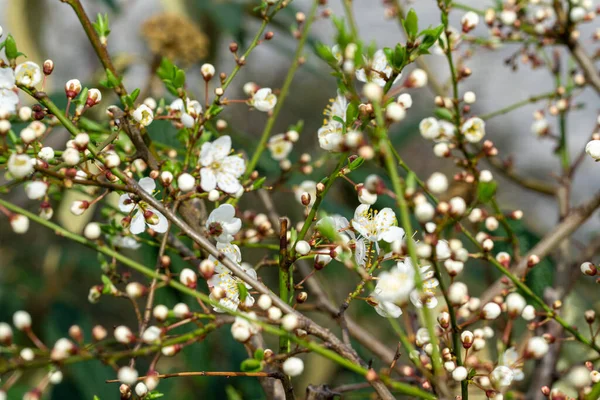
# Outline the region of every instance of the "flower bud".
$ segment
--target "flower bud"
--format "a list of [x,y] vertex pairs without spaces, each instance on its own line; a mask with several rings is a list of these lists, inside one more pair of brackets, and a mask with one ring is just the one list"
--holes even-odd
[[584,275],[593,276],[597,274],[597,268],[590,262],[585,262],[581,264],[580,269],[581,271]]
[[306,255],[311,251],[311,247],[309,243],[303,240],[301,240],[297,242],[295,246],[295,250],[298,254],[302,255]]
[[129,344],[134,342],[135,341],[135,337],[129,328],[123,325],[119,326],[117,326],[114,331],[114,336],[116,340],[120,343],[125,344]]
[[126,385],[131,385],[135,384],[138,378],[138,372],[133,368],[126,366],[119,368],[118,375],[118,380],[122,383]]
[[304,369],[304,365],[303,361],[299,358],[295,357],[290,357],[283,363],[282,368],[284,373],[289,376],[293,377],[298,376],[302,373]]
[[490,303],[485,304],[483,308],[482,309],[481,315],[483,319],[489,320],[493,320],[499,317],[501,313],[501,308],[497,303],[493,302],[488,302]]
[[74,98],[81,92],[82,88],[81,82],[77,79],[73,79],[66,82],[65,87],[65,91],[67,98],[72,99]]
[[13,324],[17,330],[22,331],[27,330],[31,328],[32,322],[31,316],[28,312],[21,310],[19,310],[13,314]]
[[295,314],[291,313],[287,314],[282,318],[281,323],[283,329],[289,332],[293,331],[294,330],[299,327],[299,322],[298,318]]
[[189,317],[191,314],[189,307],[184,303],[177,303],[173,308],[173,312],[176,318],[182,319],[185,318]]
[[200,70],[203,77],[206,82],[210,81],[213,77],[216,71],[215,72],[215,68],[212,64],[206,63],[202,65]]
[[165,305],[160,304],[156,306],[155,306],[153,310],[153,315],[156,320],[161,322],[166,320],[167,319],[169,310]]

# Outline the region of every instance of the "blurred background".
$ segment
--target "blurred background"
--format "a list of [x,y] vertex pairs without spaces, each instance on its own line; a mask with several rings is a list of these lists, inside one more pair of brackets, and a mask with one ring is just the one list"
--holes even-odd
[[[261,24],[252,11],[256,1],[227,0],[81,0],[88,14],[94,20],[96,13],[108,13],[112,30],[108,46],[129,90],[141,88],[143,95],[165,96],[162,84],[152,77],[158,57],[166,54],[187,70],[189,90],[201,99],[205,93],[198,67],[205,62],[213,63],[219,72],[229,73],[235,65],[227,46],[234,40],[244,49]],[[32,227],[25,237],[15,236],[2,218],[0,228],[0,320],[8,321],[16,309],[27,309],[34,317],[34,327],[49,344],[66,333],[71,324],[81,324],[88,337],[91,326],[102,323],[107,328],[132,321],[133,313],[120,299],[106,299],[95,305],[86,302],[89,287],[98,283],[100,272],[95,253],[71,244],[41,228]],[[16,38],[20,50],[39,65],[49,57],[56,63],[47,91],[61,97],[65,81],[76,77],[89,86],[103,78],[103,72],[71,8],[57,0],[0,0],[0,25]],[[333,45],[334,28],[330,19],[319,19],[313,26],[306,52],[306,62],[297,73],[274,132],[283,132],[291,125],[304,120],[304,129],[294,153],[308,152],[315,158],[323,155],[315,135],[322,122],[322,110],[335,95],[335,83],[326,65],[311,51],[318,40]],[[474,73],[461,87],[461,94],[470,89],[478,95],[473,112],[483,114],[553,89],[553,80],[546,69],[532,71],[527,65],[514,72],[504,61],[520,51],[519,45],[506,45],[494,51],[479,49],[466,63]],[[532,114],[541,104],[524,107],[507,115],[490,120],[486,131],[504,156],[513,155],[517,172],[552,183],[559,166],[551,141],[541,141],[530,132]],[[228,98],[243,98],[242,85],[250,80],[264,87],[280,88],[297,45],[291,31],[296,11],[308,11],[311,0],[296,0],[276,17],[270,28],[276,33],[274,39],[257,47],[227,93]],[[419,139],[418,122],[433,113],[433,93],[427,88],[411,92],[415,101],[406,120],[394,127],[393,142],[404,159],[423,179],[435,170],[453,176],[453,163],[433,157],[430,144]],[[232,340],[226,327],[220,333],[208,336],[204,343],[187,347],[180,357],[160,361],[160,372],[195,370],[237,370],[245,355],[241,346]],[[499,197],[504,210],[520,208],[526,213],[523,222],[514,225],[527,248],[558,221],[555,199],[526,191],[501,178]],[[249,378],[197,378],[162,381],[158,389],[168,398],[257,399],[264,396],[257,382]],[[102,400],[116,397],[117,387],[105,384],[103,380],[115,377],[113,370],[95,361],[64,370],[66,379],[47,396],[52,399],[90,399],[97,394]],[[385,19],[383,2],[371,0],[355,0],[353,6],[362,40],[390,47],[404,40],[396,20]],[[229,107],[222,115],[227,121],[236,148],[248,152],[253,149],[267,117],[242,105]],[[588,89],[577,100],[589,105],[571,113],[568,142],[571,156],[576,157],[590,137],[598,112],[597,94]],[[316,362],[309,355],[305,374],[298,381],[297,387],[328,382],[333,386],[357,379],[327,362]],[[390,328],[368,305],[355,303],[349,312],[393,349],[397,346]],[[578,204],[600,188],[598,169],[586,158],[574,183],[572,204]],[[340,183],[323,208],[350,217],[358,203],[351,187]],[[338,305],[358,281],[338,264],[324,270],[321,279],[336,278],[336,285],[331,294]],[[91,219],[101,220],[101,210],[76,218],[67,212],[72,198],[66,197],[54,205],[56,220],[77,232]],[[440,24],[435,0],[410,3],[417,11],[421,26]],[[293,187],[289,186],[275,198],[279,213],[301,219],[301,207],[291,206]],[[175,131],[169,123],[154,122],[150,135],[175,147]],[[445,57],[431,55],[425,57],[437,80],[445,83],[449,75]],[[469,280],[484,282],[495,278],[494,272],[472,265],[465,270]],[[596,214],[574,237],[584,244],[600,225]],[[156,248],[147,246],[133,255],[148,265],[154,265]],[[34,211],[38,205],[29,204],[21,187],[11,192],[8,198]],[[264,157],[258,168],[270,178],[278,175],[277,163]],[[32,375],[10,393],[18,399],[42,375]],[[175,293],[160,291],[158,301],[171,307],[180,300]],[[569,301],[577,307],[589,307],[584,286],[581,297],[570,296]],[[309,176],[293,176],[292,183],[321,178],[327,167]],[[328,2],[333,16],[344,16],[340,0]],[[356,181],[381,170],[368,166],[352,177]],[[242,206],[261,210],[262,204],[249,195]],[[260,261],[262,253],[243,251],[246,261]],[[464,1],[479,8],[493,5],[494,1]],[[451,23],[458,27],[461,11],[453,12]],[[549,279],[546,274],[537,281],[540,292]],[[115,100],[107,95],[98,109],[103,109]],[[275,275],[267,272],[259,274],[268,284]],[[584,27],[581,37],[588,38],[593,27]],[[474,33],[488,35],[482,23]],[[51,139],[63,146],[67,136]],[[184,264],[181,260],[175,260],[175,270]],[[346,398],[365,398],[360,392]],[[552,270],[552,262],[546,263],[545,271]],[[392,205],[381,200],[379,206]],[[360,351],[367,360],[370,354]]]

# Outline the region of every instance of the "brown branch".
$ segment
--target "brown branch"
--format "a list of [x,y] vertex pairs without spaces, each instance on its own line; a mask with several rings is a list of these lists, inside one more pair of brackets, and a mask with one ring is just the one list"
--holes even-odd
[[[542,259],[549,255],[564,239],[570,237],[596,210],[600,205],[600,191],[586,203],[574,209],[551,231],[543,238],[523,257],[521,262],[511,272],[517,276],[523,276],[527,269],[527,263],[530,256],[535,255]],[[499,279],[488,288],[480,298],[484,304],[500,293],[504,285]]]
[[[155,375],[152,376],[162,379],[181,377],[215,376],[226,377],[267,377],[281,379],[282,374],[277,372],[246,372],[224,371],[193,371],[189,372],[182,372],[165,374]],[[121,382],[117,379],[105,380],[106,383],[116,383]],[[137,380],[139,381],[143,380],[149,376],[140,376]]]

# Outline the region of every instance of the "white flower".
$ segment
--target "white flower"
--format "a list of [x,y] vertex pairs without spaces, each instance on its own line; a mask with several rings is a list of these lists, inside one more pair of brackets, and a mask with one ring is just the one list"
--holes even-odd
[[479,22],[479,15],[473,11],[469,11],[461,18],[461,22],[462,28],[464,32],[468,32],[476,27]]
[[391,102],[386,108],[386,117],[390,120],[396,122],[400,121],[404,119],[406,115],[406,112],[404,107],[398,103]]
[[34,181],[29,183],[25,187],[25,191],[28,198],[32,200],[39,200],[45,196],[48,188],[48,186],[45,182],[39,181]]
[[[362,82],[373,82],[383,87],[392,74],[392,69],[383,50],[380,49],[376,51],[373,57],[369,64],[369,68],[362,68],[356,71],[356,78]],[[387,78],[387,79],[382,78],[382,73]],[[400,78],[399,74],[394,83]],[[366,71],[366,70],[368,70],[368,76]]]
[[148,388],[143,382],[139,382],[135,387],[135,393],[141,398],[143,398],[148,392]]
[[501,389],[510,386],[514,378],[513,371],[508,367],[501,365],[495,368],[490,375],[490,378],[494,385],[496,387]]
[[247,341],[252,335],[250,327],[250,323],[245,319],[240,317],[236,317],[235,321],[231,326],[231,332],[234,339],[239,342],[243,343]]
[[271,88],[261,88],[253,94],[252,101],[252,105],[258,110],[263,112],[267,112],[273,109],[277,103],[277,98],[272,92]]
[[182,173],[177,179],[177,184],[180,190],[184,191],[182,192],[187,192],[192,191],[195,187],[195,178],[191,175],[188,173]]
[[517,19],[517,15],[515,11],[513,10],[503,10],[500,14],[500,18],[503,24],[509,26],[514,24]]
[[20,179],[25,177],[32,173],[34,170],[33,160],[26,154],[19,154],[13,153],[9,158],[7,164],[8,170],[13,177],[17,179]]
[[318,131],[319,146],[328,151],[340,151],[343,140],[343,125],[340,121],[346,122],[346,113],[348,106],[347,98],[342,94],[338,92],[336,98],[330,100],[331,105],[328,105],[324,111],[325,118],[323,126]]
[[61,157],[68,165],[73,166],[77,165],[81,160],[80,154],[79,151],[74,148],[70,147],[66,149],[62,153]]
[[505,301],[508,313],[513,317],[520,315],[523,311],[527,304],[525,299],[519,293],[513,292],[506,297]]
[[514,347],[509,348],[503,353],[501,361],[498,367],[492,371],[490,377],[495,387],[502,389],[510,386],[513,381],[519,381],[524,379],[524,374],[518,361],[520,357]]
[[22,310],[19,310],[13,314],[13,324],[17,330],[22,331],[31,327],[32,323],[31,315],[27,312]]
[[447,48],[448,42],[448,36],[449,38],[450,46],[453,50],[460,43],[462,39],[462,35],[454,27],[448,26],[449,35],[446,34],[446,32],[442,32],[437,43],[432,49],[432,53],[439,55],[444,55]]
[[428,77],[426,72],[424,70],[420,69],[416,68],[418,69],[413,70],[409,76],[407,84],[408,84],[408,86],[416,88],[420,88],[426,85],[428,81]]
[[15,78],[14,71],[10,68],[0,68],[0,109],[10,114],[16,113],[16,107],[19,101],[18,95],[13,91],[15,84]]
[[119,368],[118,375],[118,380],[122,383],[128,385],[132,385],[137,382],[138,376],[138,372],[133,368],[126,366]]
[[585,148],[585,152],[596,161],[600,161],[600,140],[591,140],[591,141],[587,143]]
[[304,181],[298,186],[294,188],[294,192],[296,200],[302,205],[302,196],[305,192],[310,196],[310,200],[307,206],[312,207],[316,199],[317,192],[316,188],[317,182],[310,180]]
[[141,247],[141,243],[140,243],[133,238],[129,236],[125,236],[117,235],[119,236],[114,236],[112,239],[112,244],[116,247],[123,249],[129,249],[136,250]]
[[493,302],[488,302],[490,303],[485,304],[483,308],[482,309],[482,317],[487,320],[493,320],[499,317],[501,313],[501,309],[499,305],[497,303]]
[[[138,234],[144,232],[146,224],[156,232],[161,233],[167,232],[168,224],[167,219],[157,210],[143,201],[136,199],[136,197],[128,193],[119,196],[119,207],[122,212],[130,214],[135,212],[130,225],[129,229],[132,234]],[[147,177],[141,179],[138,183],[143,190],[151,195],[156,187],[155,181],[151,178]]]
[[283,363],[282,368],[284,373],[292,377],[298,376],[302,373],[304,369],[304,365],[303,361],[299,358],[295,357],[290,357]]
[[439,137],[440,133],[440,126],[438,120],[432,117],[429,117],[422,120],[419,125],[419,129],[422,136],[426,139],[435,139]]
[[545,118],[541,118],[543,119],[536,120],[532,123],[531,128],[531,132],[539,136],[543,136],[544,135],[548,132],[549,126],[548,122]]
[[209,192],[217,187],[227,193],[233,194],[239,191],[242,187],[238,179],[245,172],[245,161],[241,156],[237,155],[228,156],[231,150],[231,138],[228,136],[222,136],[211,143],[207,142],[202,145],[199,161],[202,167],[200,171],[201,180],[200,185],[204,191]]
[[43,76],[42,72],[40,68],[36,63],[29,61],[17,65],[15,72],[15,79],[18,84],[28,87],[34,87],[42,81]]
[[229,204],[222,204],[210,213],[206,223],[206,228],[209,234],[221,243],[229,243],[234,239],[234,235],[238,233],[241,227],[241,220],[235,217],[235,208]]
[[361,204],[356,209],[352,222],[352,226],[361,236],[370,241],[376,243],[383,240],[390,243],[396,240],[401,240],[404,235],[404,230],[396,225],[397,220],[394,212],[389,208],[384,208],[378,212],[370,210],[370,206],[366,204]]
[[287,158],[291,151],[293,147],[293,143],[289,140],[287,140],[286,134],[276,134],[271,137],[267,145],[271,154],[271,157],[275,160],[280,161]]
[[[438,305],[438,301],[435,295],[435,290],[439,285],[438,280],[434,277],[435,273],[430,266],[423,266],[418,269],[421,276],[423,287],[423,293],[421,294],[418,289],[414,289],[410,294],[410,299],[413,305],[417,308],[423,308],[423,299],[425,300],[424,304],[426,308],[434,308]],[[407,257],[404,261],[408,268],[413,268],[411,259]]]
[[44,161],[48,161],[53,159],[55,155],[54,151],[52,147],[43,147],[38,153],[38,157]]
[[549,348],[548,342],[542,337],[537,336],[533,337],[527,342],[526,351],[530,356],[536,359],[540,359],[548,352]]
[[[354,247],[354,258],[357,265],[362,267],[366,264],[367,254],[365,239],[361,237],[357,238],[355,233],[350,229],[350,223],[345,217],[338,215],[331,215],[320,220],[317,224],[317,226],[326,224],[332,227],[338,234],[339,240],[350,247]],[[336,259],[341,262],[341,254],[337,254]],[[325,259],[328,263],[330,260]],[[318,255],[317,258],[321,258]]]
[[11,228],[12,228],[15,233],[19,234],[23,234],[27,232],[29,228],[29,218],[21,214],[14,214],[10,219]]
[[[226,296],[218,300],[221,306],[219,307],[213,307],[214,311],[221,313],[226,312],[220,307],[222,307],[233,311],[237,310],[241,300],[240,297],[240,292],[239,285],[244,283],[242,281],[228,272],[223,272],[212,276],[209,281],[209,286],[219,287],[224,290]],[[249,293],[246,297],[244,304],[247,307],[251,307],[254,303],[254,299]],[[251,268],[249,269],[245,269],[245,272],[256,279],[256,271]],[[216,300],[211,292],[210,298]]]
[[448,181],[447,177],[443,174],[439,172],[434,172],[429,178],[426,183],[429,190],[435,194],[440,194],[445,192],[448,188]]
[[466,140],[472,143],[476,143],[480,141],[485,135],[485,122],[481,118],[475,117],[470,118],[462,125],[461,130]]
[[132,115],[135,120],[143,126],[149,126],[152,122],[154,118],[154,114],[152,110],[146,104],[142,104],[134,111]]
[[401,105],[404,109],[407,109],[411,107],[413,103],[412,96],[408,93],[404,93],[399,95],[397,99],[397,103]]
[[398,304],[402,304],[407,302],[411,293],[415,286],[414,273],[414,269],[410,260],[406,260],[406,262],[398,261],[395,267],[387,271],[382,272],[378,277],[377,283],[374,294],[374,297],[380,300]]

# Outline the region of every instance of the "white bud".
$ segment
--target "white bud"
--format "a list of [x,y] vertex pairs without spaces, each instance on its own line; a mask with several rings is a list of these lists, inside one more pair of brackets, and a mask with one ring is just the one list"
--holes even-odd
[[200,70],[203,77],[206,81],[210,80],[214,76],[216,71],[214,66],[212,64],[206,63],[202,65]]
[[287,314],[282,318],[281,323],[283,329],[290,332],[294,330],[298,327],[299,323],[298,317],[295,314],[291,313]]
[[535,312],[535,308],[531,305],[526,305],[521,314],[521,317],[527,321],[529,321],[533,320],[536,316]]
[[454,305],[461,305],[465,303],[468,299],[468,290],[467,285],[461,282],[454,282],[449,286],[448,291],[448,298],[450,302]]
[[101,228],[99,224],[95,222],[91,222],[86,225],[86,226],[83,233],[85,237],[89,240],[94,240],[98,239],[101,235]]
[[590,262],[585,262],[581,264],[580,269],[581,271],[584,275],[593,276],[597,274],[597,268]]
[[32,322],[31,316],[28,312],[21,310],[19,310],[13,314],[13,324],[17,330],[22,331],[31,328]]
[[386,117],[390,120],[396,122],[398,122],[402,120],[406,117],[406,112],[405,110],[400,104],[396,103],[391,103],[387,106],[386,111]]
[[218,190],[214,189],[208,193],[208,200],[212,202],[216,202],[220,197],[220,194]]
[[9,345],[12,341],[13,334],[12,329],[8,323],[4,322],[0,322],[0,343],[4,345]]
[[130,298],[134,299],[142,297],[145,293],[146,292],[146,288],[141,283],[137,282],[131,282],[126,285],[125,291]]
[[176,318],[182,319],[187,317],[190,315],[190,311],[188,306],[184,303],[177,303],[173,308],[173,312]]
[[153,315],[155,319],[159,321],[163,321],[167,319],[169,310],[165,305],[160,304],[156,306],[155,306],[153,310]]
[[368,100],[374,102],[376,102],[380,101],[383,94],[383,90],[378,84],[371,82],[369,82],[364,85],[363,89],[363,93]]
[[279,320],[282,316],[282,310],[275,306],[273,306],[268,309],[267,313],[270,320],[275,321]]
[[21,140],[26,144],[28,144],[32,142],[36,139],[36,135],[34,130],[30,128],[25,128],[21,130],[20,135]]
[[569,16],[572,22],[576,23],[581,21],[585,18],[586,14],[586,10],[582,7],[573,7],[570,12]]
[[450,155],[450,149],[447,143],[445,142],[439,142],[434,145],[433,151],[435,156],[441,158],[442,158],[446,157]]
[[435,208],[428,202],[423,202],[425,203],[418,204],[415,208],[415,215],[418,221],[420,222],[424,222],[431,221],[433,218],[435,214]]
[[468,375],[468,370],[464,367],[460,366],[455,368],[452,372],[452,379],[456,381],[462,381],[466,379]]
[[75,146],[81,149],[85,149],[88,145],[90,140],[89,135],[86,133],[78,133],[73,140],[73,142]]
[[440,194],[444,192],[448,189],[448,182],[447,177],[443,174],[439,172],[434,172],[428,179],[426,183],[429,190],[435,194]]
[[488,229],[490,231],[494,231],[499,228],[499,223],[497,219],[493,216],[491,217],[486,218],[485,223],[486,229]]
[[302,255],[306,255],[311,251],[311,247],[309,243],[303,240],[301,240],[296,243],[295,250],[298,254]]
[[479,179],[480,181],[486,183],[491,182],[493,179],[493,174],[488,170],[483,170],[480,172]]
[[64,150],[61,157],[66,164],[70,166],[74,166],[78,164],[80,161],[80,155],[79,151],[73,148],[68,148]]
[[55,155],[54,151],[52,147],[43,147],[38,153],[38,157],[45,161],[49,161],[53,159]]
[[151,344],[154,343],[160,339],[162,332],[161,328],[160,328],[156,326],[149,326],[143,333],[141,337],[142,341],[147,344]]
[[422,120],[419,125],[419,129],[422,136],[426,139],[436,139],[440,134],[440,128],[439,123],[434,117],[429,117]]
[[118,380],[122,383],[128,385],[132,385],[137,382],[138,376],[138,372],[133,368],[126,366],[119,368],[118,375]]
[[139,382],[135,387],[135,391],[136,395],[140,397],[140,398],[144,397],[148,393],[148,389],[146,385],[142,382]]
[[266,311],[270,308],[272,304],[272,300],[270,296],[265,294],[262,294],[258,299],[257,304],[259,308]]
[[531,357],[538,359],[542,358],[549,350],[549,346],[546,340],[542,337],[537,336],[529,339],[526,348],[526,353]]
[[11,216],[10,221],[11,227],[14,233],[19,234],[24,234],[28,231],[29,227],[29,218],[21,214],[15,214]]
[[194,177],[188,173],[182,173],[177,179],[178,188],[184,192],[188,192],[194,190],[195,186],[196,186],[196,182]]
[[116,340],[120,343],[127,344],[132,343],[135,339],[134,335],[133,334],[129,328],[123,325],[119,326],[117,326],[114,331],[114,336]]
[[375,203],[377,201],[378,197],[376,193],[372,193],[363,187],[358,192],[358,199],[361,204],[366,204],[371,205]]
[[30,348],[24,348],[20,351],[19,356],[25,361],[30,361],[34,359],[35,357],[35,355],[32,349]]
[[428,78],[427,74],[424,70],[420,69],[414,69],[409,76],[408,80],[409,86],[413,87],[418,88],[424,87],[428,82]]
[[505,302],[507,308],[507,312],[513,317],[515,317],[521,314],[527,305],[525,299],[519,293],[513,292],[506,297]]
[[482,310],[482,317],[487,320],[493,320],[499,317],[501,313],[501,308],[497,303],[493,302],[488,302],[490,303],[485,304]]
[[397,99],[397,103],[401,105],[404,109],[408,109],[412,106],[413,102],[411,95],[408,93],[404,93],[400,95],[399,95]]
[[591,140],[591,141],[587,143],[585,148],[585,152],[596,161],[600,161],[600,140]]
[[303,361],[299,358],[295,357],[290,357],[283,363],[282,368],[284,373],[289,376],[293,377],[298,376],[302,373],[304,369],[304,365]]
[[515,11],[511,10],[503,10],[500,14],[500,18],[503,24],[509,26],[514,24],[517,19],[517,15]]
[[108,151],[104,153],[104,165],[108,168],[110,169],[115,168],[119,166],[121,161],[119,156],[115,151],[111,150]]
[[465,200],[461,197],[456,196],[450,199],[449,203],[452,215],[461,216],[466,212],[466,208],[467,208]]
[[63,375],[61,371],[60,370],[56,370],[49,373],[49,380],[51,384],[56,385],[61,383],[63,379]]

